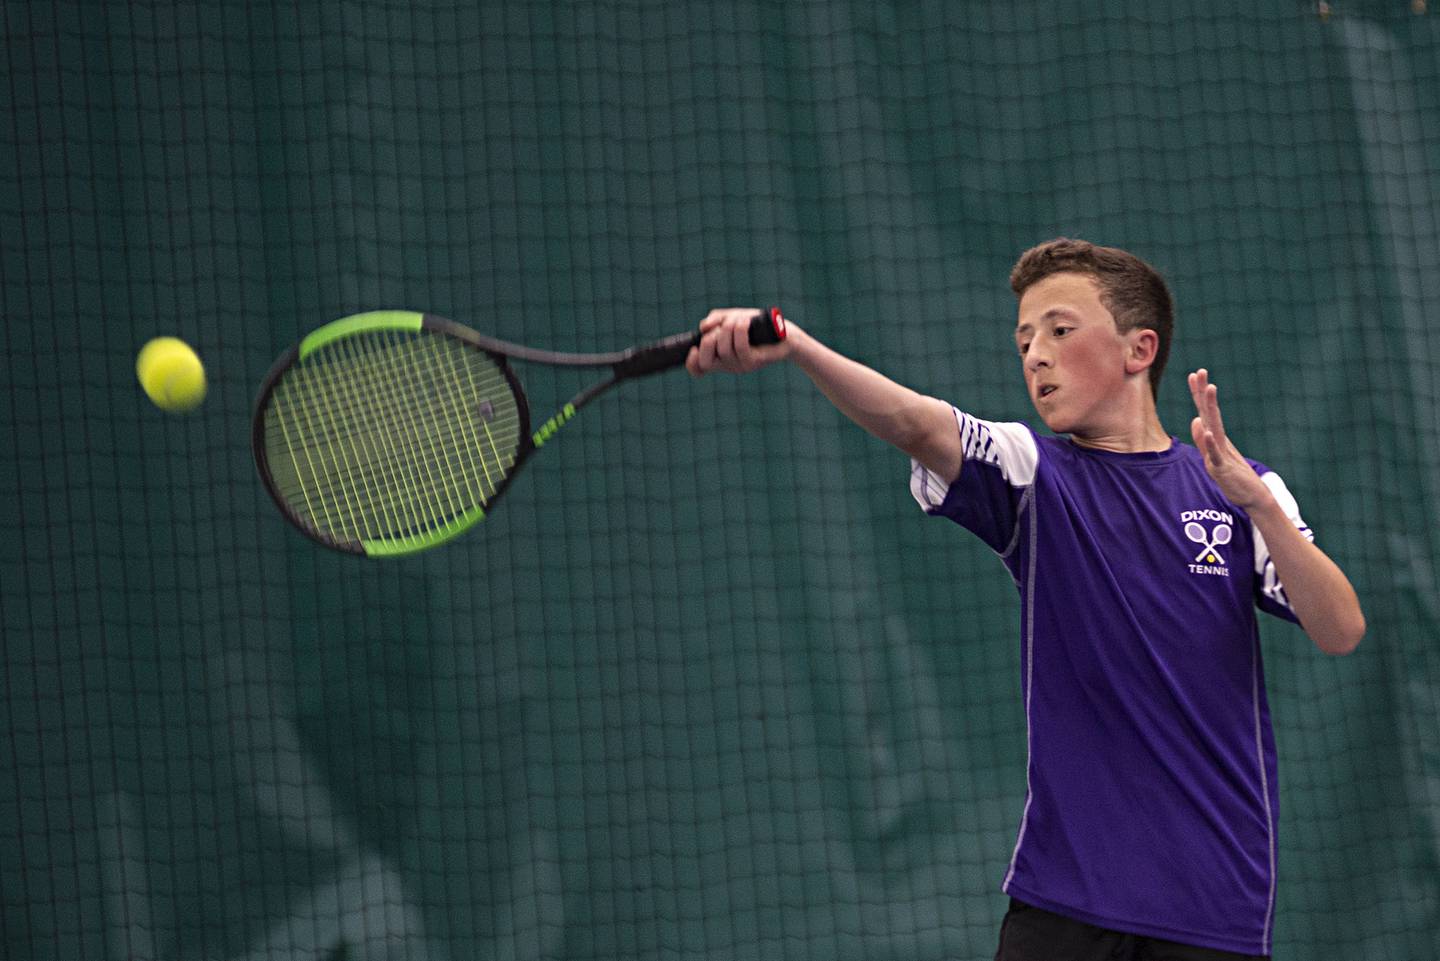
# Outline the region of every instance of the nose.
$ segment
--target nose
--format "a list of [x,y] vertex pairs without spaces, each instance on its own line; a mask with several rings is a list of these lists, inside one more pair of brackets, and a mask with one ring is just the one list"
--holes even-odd
[[1053,366],[1053,360],[1043,337],[1036,336],[1030,343],[1025,354],[1025,369],[1032,372],[1044,367]]

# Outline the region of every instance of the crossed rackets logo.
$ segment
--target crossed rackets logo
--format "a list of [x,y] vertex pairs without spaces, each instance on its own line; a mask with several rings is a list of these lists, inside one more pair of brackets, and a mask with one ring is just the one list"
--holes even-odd
[[1217,524],[1208,535],[1201,524],[1192,520],[1185,524],[1184,533],[1190,541],[1202,545],[1202,549],[1193,559],[1194,564],[1203,561],[1209,564],[1225,564],[1224,559],[1216,548],[1230,544],[1233,534],[1231,525],[1223,521]]

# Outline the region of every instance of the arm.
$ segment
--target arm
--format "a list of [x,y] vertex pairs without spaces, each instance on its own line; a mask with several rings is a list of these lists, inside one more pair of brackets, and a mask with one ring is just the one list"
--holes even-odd
[[748,324],[754,309],[713,310],[701,323],[702,341],[687,357],[686,367],[695,377],[717,370],[747,372],[777,361],[790,360],[800,367],[837,409],[873,435],[901,449],[937,475],[953,481],[961,470],[962,451],[955,417],[948,403],[912,390],[827,347],[791,322],[787,323],[787,338],[779,344],[753,348],[748,341]]
[[1265,540],[1278,575],[1300,624],[1318,648],[1328,654],[1347,654],[1355,649],[1366,630],[1365,620],[1354,588],[1338,565],[1297,530],[1268,487],[1257,476],[1226,435],[1218,406],[1218,389],[1208,381],[1208,372],[1203,369],[1189,375],[1189,386],[1199,415],[1192,420],[1192,437],[1205,457],[1206,469],[1231,501],[1246,511]]

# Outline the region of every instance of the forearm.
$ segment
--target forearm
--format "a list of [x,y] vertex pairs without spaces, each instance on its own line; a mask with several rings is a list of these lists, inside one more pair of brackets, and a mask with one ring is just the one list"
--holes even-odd
[[1353,587],[1339,566],[1297,530],[1278,503],[1272,499],[1250,512],[1252,521],[1264,539],[1277,574],[1292,608],[1306,632],[1320,649],[1328,654],[1348,654],[1357,646],[1366,629],[1363,613]]
[[832,404],[850,419],[873,435],[899,448],[938,474],[952,481],[958,475],[961,464],[961,453],[954,415],[948,403],[912,390],[867,367],[832,350],[802,331],[796,330],[790,359],[805,372]]

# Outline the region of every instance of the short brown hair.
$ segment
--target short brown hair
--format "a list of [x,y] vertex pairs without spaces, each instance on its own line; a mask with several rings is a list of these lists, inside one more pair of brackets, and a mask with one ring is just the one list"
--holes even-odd
[[1121,249],[1097,245],[1086,241],[1061,237],[1040,244],[1024,252],[1011,271],[1010,284],[1017,298],[1037,282],[1051,275],[1064,272],[1085,274],[1094,278],[1099,286],[1101,304],[1114,315],[1118,332],[1123,334],[1135,329],[1154,329],[1158,338],[1156,357],[1148,371],[1152,394],[1158,397],[1158,386],[1168,358],[1174,323],[1174,309],[1172,295],[1160,273],[1139,257]]

